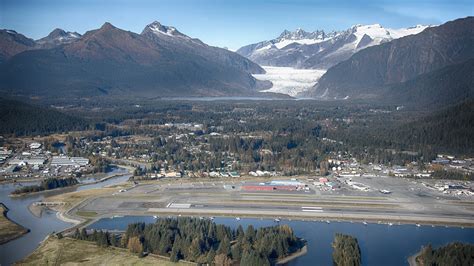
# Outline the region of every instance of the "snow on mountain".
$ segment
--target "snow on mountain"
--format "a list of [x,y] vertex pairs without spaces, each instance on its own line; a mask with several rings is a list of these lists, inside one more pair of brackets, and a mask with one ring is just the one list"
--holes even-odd
[[42,48],[51,48],[56,46],[70,43],[75,41],[81,38],[80,34],[76,32],[67,32],[61,29],[57,28],[56,29],[52,31],[49,35],[36,41],[37,45],[38,45]]
[[391,28],[386,29],[379,24],[375,24],[371,25],[357,25],[352,27],[353,33],[357,38],[355,42],[359,48],[361,48],[359,45],[365,34],[373,40],[370,43],[362,47],[366,48],[368,46],[377,45],[381,43],[389,41],[410,35],[419,33],[428,27],[428,26],[417,25],[416,27],[405,28],[397,29],[389,29]]
[[334,37],[335,33],[326,34],[323,30],[319,31],[319,30],[312,32],[307,32],[299,28],[293,32],[287,30],[283,31],[281,35],[277,39],[270,41],[277,49],[281,49],[289,45],[294,43],[304,45],[309,45],[321,42]]
[[156,34],[163,34],[172,37],[183,37],[181,38],[192,39],[178,31],[175,27],[162,25],[160,22],[156,21],[154,21],[154,22],[148,25],[147,24],[147,28]]
[[390,33],[391,36],[395,39],[403,37],[410,35],[418,34],[419,33],[431,26],[419,25],[415,25],[417,26],[407,28],[395,29],[388,29]]
[[237,50],[238,53],[262,65],[275,66],[282,66],[300,68],[326,69],[342,61],[347,59],[353,54],[361,49],[386,42],[412,34],[417,34],[428,27],[419,25],[414,27],[398,29],[383,28],[379,23],[372,25],[355,25],[344,31],[333,31],[327,34],[324,30],[319,30],[312,32],[307,32],[301,29],[298,29],[292,32],[286,30],[277,38],[271,40],[245,46]]

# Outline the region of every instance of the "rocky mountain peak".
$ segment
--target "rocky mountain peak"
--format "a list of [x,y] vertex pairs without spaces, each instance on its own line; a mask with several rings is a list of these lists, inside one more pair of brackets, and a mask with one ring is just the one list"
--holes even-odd
[[145,34],[149,32],[156,34],[163,34],[169,36],[177,36],[190,38],[178,31],[175,27],[162,25],[160,22],[156,21],[152,22],[152,23],[147,25],[142,32],[142,34]]

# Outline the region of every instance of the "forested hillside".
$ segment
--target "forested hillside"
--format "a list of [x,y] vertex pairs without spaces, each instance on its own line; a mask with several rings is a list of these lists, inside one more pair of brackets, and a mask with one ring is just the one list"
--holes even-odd
[[397,116],[393,115],[382,116],[378,119],[374,119],[363,123],[354,123],[349,126],[341,126],[337,130],[325,131],[324,135],[340,140],[349,145],[354,153],[363,155],[368,147],[371,157],[379,157],[380,163],[383,163],[385,155],[376,153],[373,149],[392,149],[417,151],[425,155],[425,158],[435,155],[433,153],[446,152],[455,154],[474,155],[474,140],[471,133],[474,132],[474,101],[471,100],[439,111],[431,114],[427,114],[417,118],[411,118],[407,121],[402,113]]
[[90,125],[83,119],[72,116],[52,109],[31,105],[18,101],[0,98],[0,125],[1,123],[0,132],[2,134],[14,134],[18,136],[25,135],[32,135],[54,133],[75,130],[84,130]]

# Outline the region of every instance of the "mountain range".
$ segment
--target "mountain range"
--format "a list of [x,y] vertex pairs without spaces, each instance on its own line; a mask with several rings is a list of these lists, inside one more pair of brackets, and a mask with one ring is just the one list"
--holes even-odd
[[468,17],[445,23],[436,27],[431,27],[418,34],[408,36],[378,45],[361,50],[348,59],[328,69],[318,82],[306,95],[322,99],[374,99],[395,102],[420,104],[453,103],[459,100],[472,98],[474,94],[474,27],[474,17]]
[[[447,105],[471,99],[474,94],[474,16],[448,22],[439,26],[424,26],[395,30],[386,29],[377,24],[363,26],[357,25],[346,31],[326,33],[322,31],[309,32],[299,29],[293,32],[285,31],[276,39],[243,47],[237,53],[208,45],[197,39],[189,37],[171,26],[165,26],[156,21],[146,26],[140,34],[120,29],[106,22],[101,28],[89,31],[82,35],[57,29],[44,38],[35,41],[11,30],[0,30],[0,91],[2,95],[46,98],[89,97],[102,96],[106,97],[215,96],[263,96],[259,91],[283,92],[278,90],[268,90],[272,86],[271,82],[254,79],[253,74],[263,80],[268,75],[299,97],[308,97],[324,100],[366,100],[403,105],[407,104],[428,106]],[[289,74],[290,82],[282,79],[279,70],[264,76],[265,70],[251,60],[261,64],[280,64],[303,68],[328,68],[317,72],[321,77],[314,86],[307,88],[291,88],[297,75]],[[313,74],[312,70],[305,73],[304,80],[317,80],[306,76]],[[254,58],[260,51],[265,55]],[[316,53],[309,53],[312,48]]]
[[89,31],[82,35],[57,29],[46,37],[35,41],[13,31],[3,30],[0,40],[3,62],[0,66],[0,90],[9,95],[45,97],[87,97],[103,95],[112,96],[141,96],[148,97],[171,96],[210,96],[233,95],[257,95],[261,85],[266,83],[255,80],[251,74],[265,73],[261,67],[249,60],[228,50],[210,46],[183,34],[173,27],[164,26],[157,22],[153,22],[145,27],[141,34],[123,30],[106,23],[99,29]]
[[406,36],[419,33],[428,27],[420,25],[414,27],[398,29],[387,29],[378,24],[371,25],[356,25],[344,31],[334,31],[327,33],[323,30],[319,30],[312,32],[307,32],[301,29],[291,32],[287,30],[283,31],[279,37],[275,39],[248,45],[237,50],[238,53],[263,66],[275,66],[301,68],[326,69],[338,63],[347,59],[355,53],[365,48],[394,40]]

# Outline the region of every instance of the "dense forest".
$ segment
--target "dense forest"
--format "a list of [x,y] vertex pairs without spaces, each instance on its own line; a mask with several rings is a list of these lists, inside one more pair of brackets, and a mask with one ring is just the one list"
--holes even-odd
[[0,134],[13,134],[17,136],[30,135],[41,135],[53,133],[64,132],[74,130],[83,130],[88,128],[89,126],[86,120],[67,114],[58,111],[53,109],[36,106],[13,100],[8,100],[0,97],[0,125],[1,123]]
[[[361,122],[354,121],[349,124],[339,122],[336,130],[324,131],[328,137],[342,141],[347,144],[352,152],[372,162],[383,163],[399,158],[410,160],[421,158],[425,161],[429,161],[435,157],[436,153],[450,153],[460,155],[474,155],[474,139],[471,134],[474,130],[474,101],[469,101],[433,113],[403,112],[396,114],[385,114],[366,118]],[[392,149],[402,151],[418,151],[419,156],[412,156],[401,154],[393,154]]]
[[170,257],[171,262],[182,259],[199,263],[206,263],[220,265],[231,265],[236,262],[242,265],[270,265],[298,250],[304,246],[304,241],[296,237],[289,226],[283,225],[254,229],[251,224],[245,231],[240,225],[235,231],[224,225],[218,225],[209,220],[184,217],[180,218],[165,218],[157,220],[155,224],[135,223],[129,225],[126,232],[120,236],[114,235],[107,232],[95,231],[88,233],[85,229],[75,231],[73,237],[78,239],[94,241],[100,246],[106,246],[110,245],[120,247],[127,248],[131,251],[140,255],[151,253]]
[[457,180],[474,181],[474,175],[472,174],[466,174],[456,171],[439,170],[435,170],[432,174],[432,178],[437,179],[444,179]]
[[437,249],[433,249],[431,245],[423,248],[420,254],[416,259],[417,263],[422,266],[436,266],[447,265],[470,266],[474,265],[474,245],[470,244],[461,243],[455,242],[456,243],[451,243]]
[[77,179],[75,178],[67,178],[63,179],[57,178],[49,178],[44,180],[39,184],[41,185],[24,186],[13,191],[12,194],[21,194],[25,193],[36,192],[58,188],[73,186],[79,183]]
[[334,264],[336,266],[361,266],[361,253],[357,239],[349,235],[340,234],[338,233],[335,237],[334,241],[332,244],[334,250],[332,255]]

